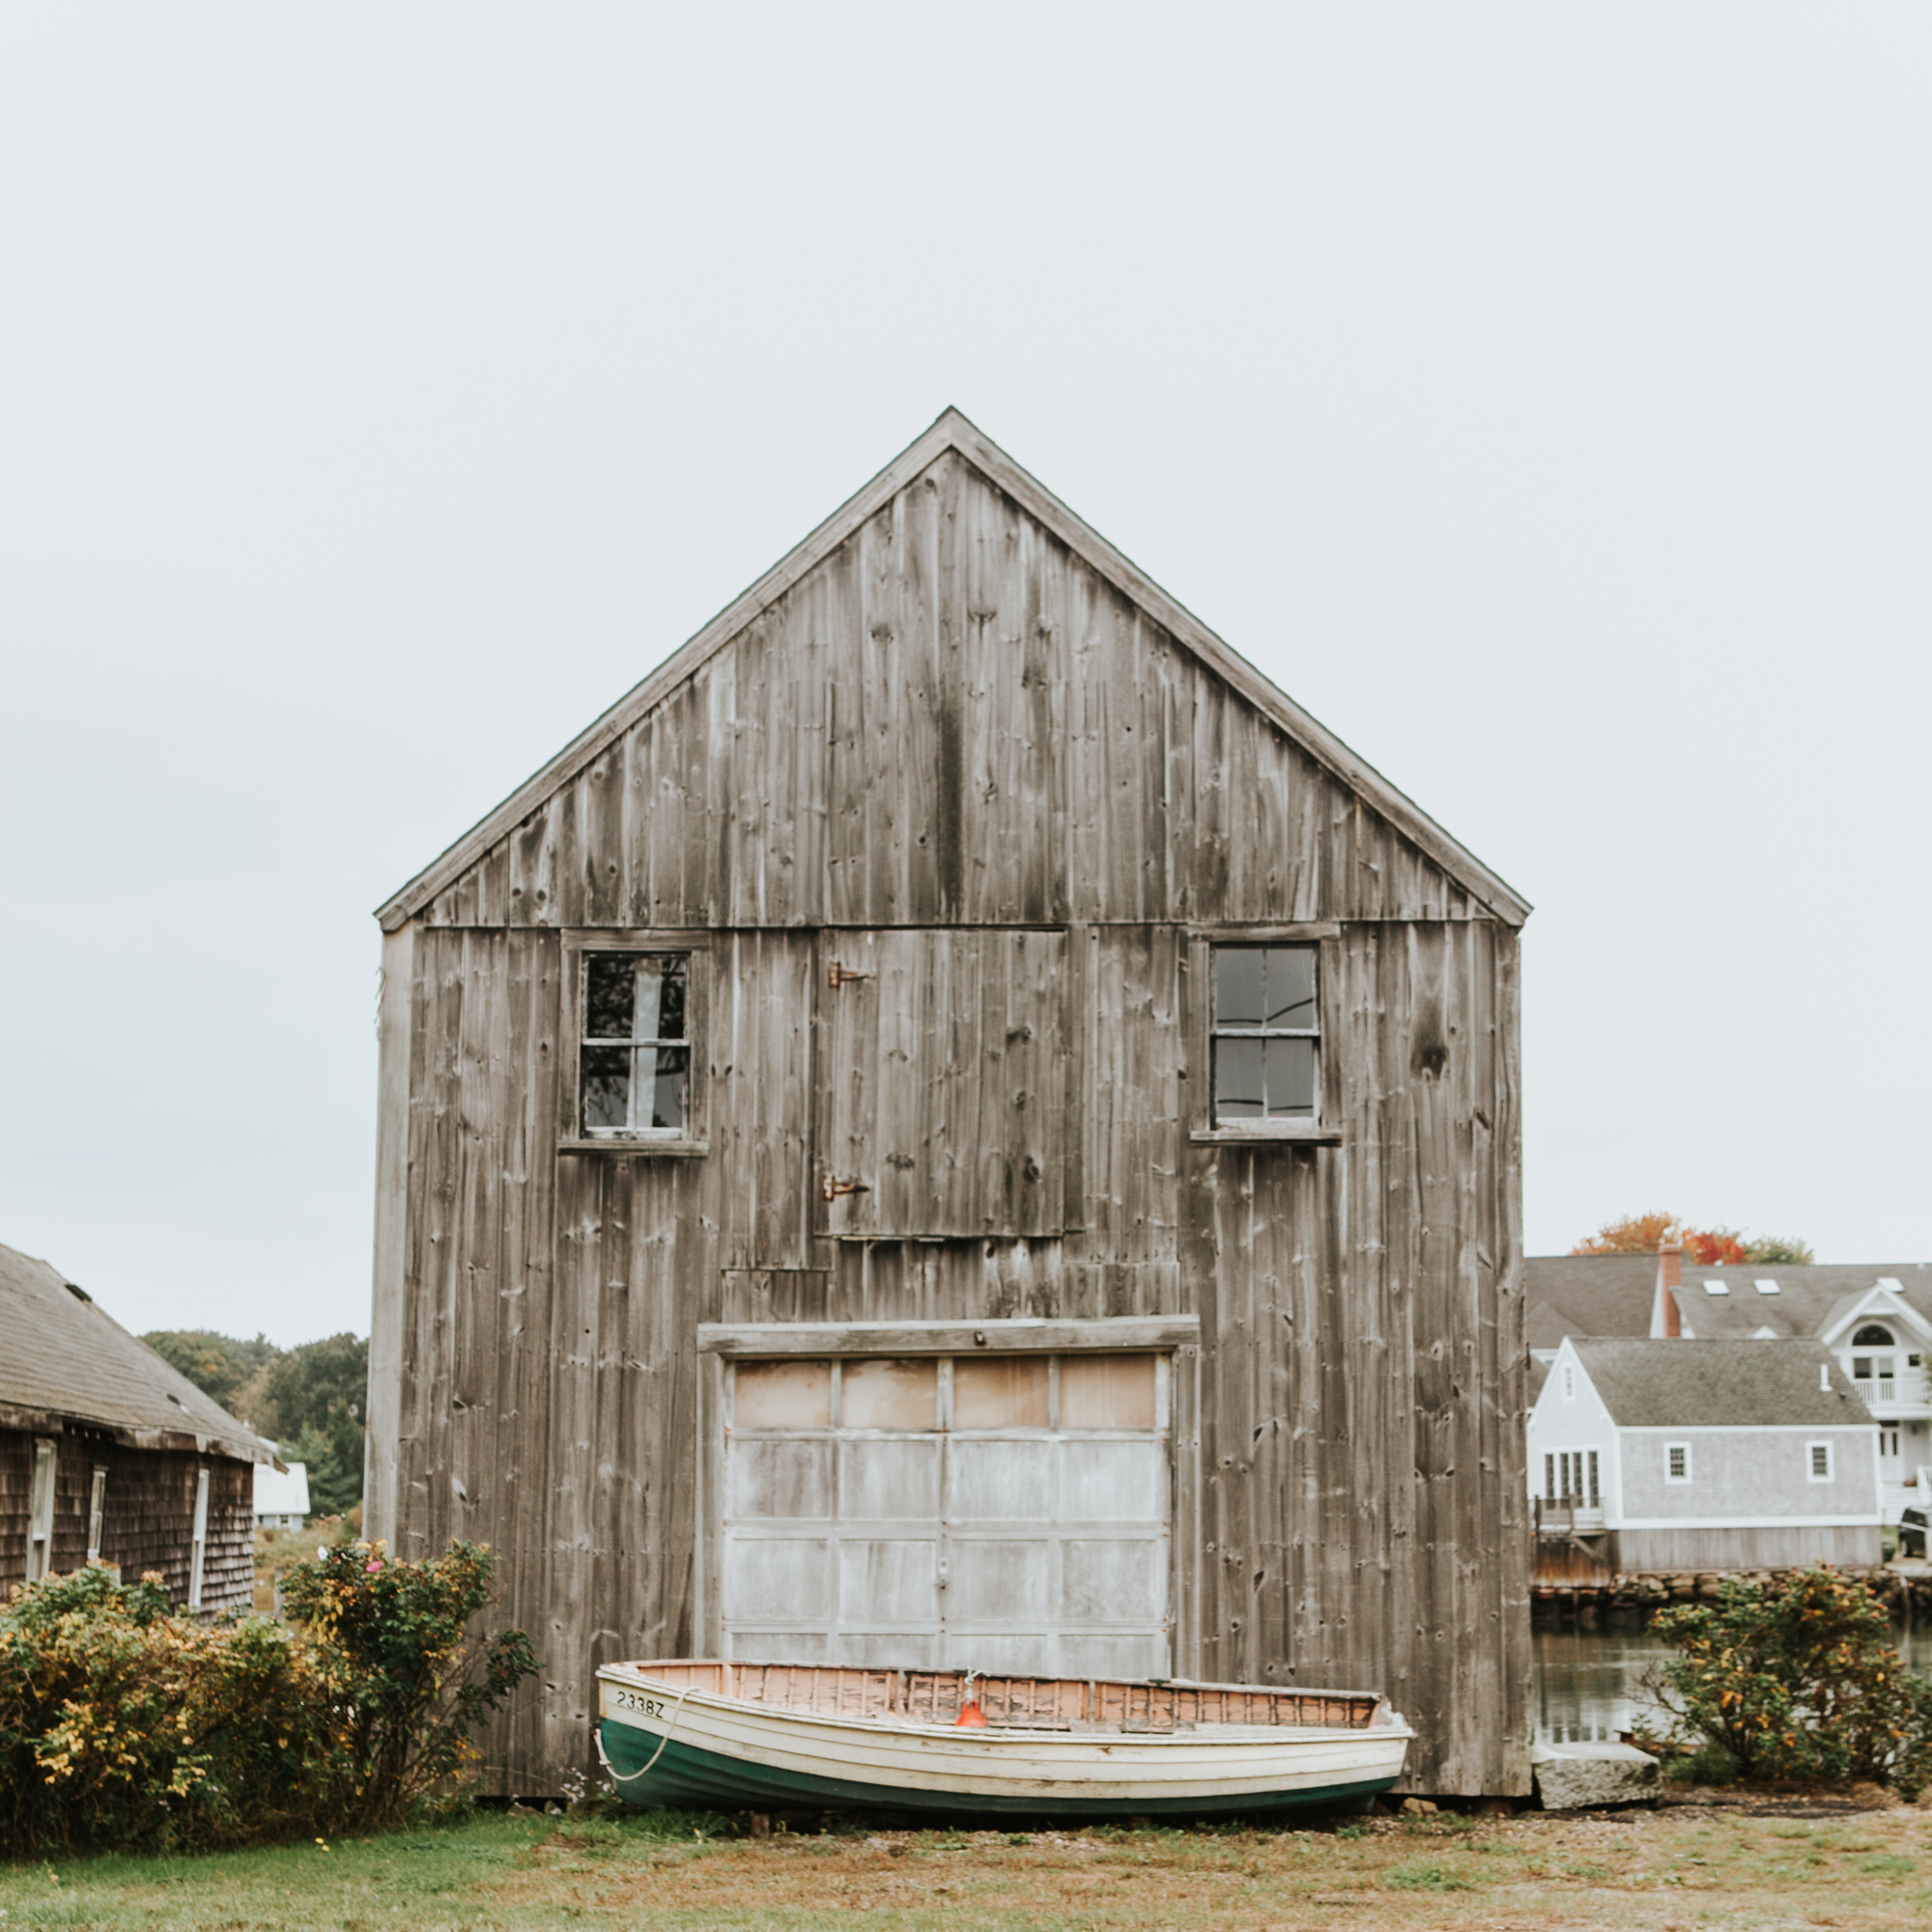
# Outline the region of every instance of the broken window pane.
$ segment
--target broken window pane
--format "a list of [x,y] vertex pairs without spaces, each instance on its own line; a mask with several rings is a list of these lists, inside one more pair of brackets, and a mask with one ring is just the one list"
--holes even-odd
[[1217,1037],[1213,1044],[1215,1116],[1219,1120],[1260,1119],[1264,1114],[1264,1094],[1263,1078],[1264,1042],[1261,1038]]
[[1060,1425],[1062,1429],[1151,1429],[1155,1422],[1155,1361],[1151,1355],[1109,1354],[1062,1356],[1060,1371]]
[[[689,1048],[660,1048],[639,1050],[639,1093],[652,1094],[652,1110],[648,1127],[657,1130],[683,1130],[687,1119]],[[640,1130],[646,1123],[640,1120],[636,1124]]]
[[586,1046],[582,1050],[582,1122],[584,1133],[621,1131],[628,1127],[631,1054],[629,1049]]
[[655,1015],[655,1031],[648,1034],[640,1024],[638,1037],[664,1039],[683,1039],[686,1036],[686,1005],[687,960],[684,955],[659,955],[656,959],[640,962],[639,994],[640,1009],[646,998],[644,976],[650,973],[655,983],[648,997]]
[[1314,1029],[1317,1024],[1315,1001],[1315,952],[1313,948],[1267,948],[1264,952],[1265,1024],[1270,1029]]
[[739,1364],[734,1373],[735,1426],[740,1429],[822,1429],[830,1426],[831,1365],[827,1361],[781,1361]]
[[937,1422],[937,1363],[930,1359],[882,1359],[851,1360],[842,1367],[840,1411],[842,1427],[904,1430],[932,1430]]
[[1265,1041],[1265,1076],[1266,1111],[1268,1119],[1307,1119],[1315,1114],[1316,1042],[1307,1038],[1270,1038]]
[[632,1038],[636,955],[591,953],[586,959],[585,1037],[610,1039]]
[[1012,1356],[1001,1358],[955,1359],[953,1371],[952,1424],[959,1429],[1046,1428],[1048,1421],[1048,1363],[1044,1356]]
[[1264,1024],[1264,951],[1258,948],[1225,947],[1215,950],[1215,1025],[1221,1027],[1258,1027]]

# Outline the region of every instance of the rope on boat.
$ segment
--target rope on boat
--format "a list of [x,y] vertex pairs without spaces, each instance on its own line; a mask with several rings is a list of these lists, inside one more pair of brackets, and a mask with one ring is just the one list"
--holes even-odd
[[618,1773],[606,1753],[602,1741],[601,1722],[592,1733],[599,1762],[617,1783],[636,1781],[647,1776],[663,1753],[669,1741],[683,1704],[693,1688],[689,1681],[680,1693],[656,1749],[646,1764],[639,1771],[629,1774]]

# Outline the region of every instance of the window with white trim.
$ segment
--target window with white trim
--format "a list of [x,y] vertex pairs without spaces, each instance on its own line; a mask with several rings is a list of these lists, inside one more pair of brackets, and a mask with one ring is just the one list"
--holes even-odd
[[1691,1445],[1688,1442],[1667,1443],[1664,1448],[1665,1481],[1674,1484],[1689,1484],[1691,1480]]
[[1320,1112],[1320,1039],[1316,946],[1308,945],[1217,945],[1213,948],[1212,1090],[1214,1125],[1238,1127],[1274,1122],[1317,1123]]
[[33,1581],[50,1575],[57,1463],[56,1446],[52,1438],[36,1438],[30,1483],[28,1539],[26,1557],[26,1580]]
[[1830,1483],[1834,1481],[1833,1461],[1833,1445],[1829,1441],[1813,1441],[1806,1444],[1807,1478],[1814,1483]]
[[108,1472],[105,1466],[97,1465],[93,1468],[90,1494],[86,1557],[89,1563],[99,1561],[103,1538],[105,1490]]
[[198,1612],[202,1606],[207,1529],[210,1472],[204,1466],[196,1471],[192,1526],[187,1608],[190,1612]]

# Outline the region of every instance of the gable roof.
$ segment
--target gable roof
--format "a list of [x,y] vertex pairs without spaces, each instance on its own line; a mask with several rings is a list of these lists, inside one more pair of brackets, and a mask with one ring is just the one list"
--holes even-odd
[[99,1428],[128,1446],[188,1451],[257,1463],[274,1462],[274,1446],[257,1436],[48,1264],[0,1244],[0,1427],[55,1435],[71,1422]]
[[948,450],[955,451],[1106,581],[1140,608],[1500,920],[1520,926],[1532,908],[1520,895],[1089,526],[956,411],[948,408],[929,428],[808,537],[377,911],[384,931],[397,930],[695,672]]
[[[1687,1264],[1676,1295],[1686,1333],[1700,1339],[1743,1338],[1767,1325],[1780,1335],[1822,1337],[1883,1278],[1899,1281],[1901,1300],[1922,1317],[1932,1321],[1932,1266],[1913,1264],[1740,1264],[1703,1269]],[[1706,1293],[1705,1281],[1718,1282],[1729,1291],[1721,1296]],[[1760,1293],[1756,1285],[1760,1279],[1776,1283],[1776,1294]]]
[[[1619,1427],[1871,1427],[1872,1415],[1824,1347],[1808,1340],[1718,1341],[1583,1339],[1570,1345]],[[1826,1370],[1830,1386],[1821,1386],[1820,1366]]]
[[1616,1336],[1642,1338],[1650,1336],[1658,1269],[1656,1255],[1631,1254],[1531,1257],[1524,1259],[1525,1344],[1532,1350],[1556,1348],[1565,1337]]

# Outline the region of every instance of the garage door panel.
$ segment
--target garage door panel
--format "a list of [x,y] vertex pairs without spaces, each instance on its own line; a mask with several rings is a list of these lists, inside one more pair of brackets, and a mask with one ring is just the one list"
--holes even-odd
[[877,1624],[939,1625],[939,1543],[936,1537],[920,1540],[841,1538],[838,1545],[839,1585],[839,1623],[847,1631]]
[[978,1620],[1044,1621],[1051,1613],[1052,1543],[1049,1539],[1026,1540],[953,1534],[948,1540],[947,1619],[967,1622]]
[[830,1624],[838,1608],[833,1587],[832,1542],[828,1539],[753,1538],[734,1540],[726,1548],[724,1583],[734,1621],[784,1620],[805,1623],[820,1619]]
[[1055,1670],[1065,1675],[1138,1679],[1164,1676],[1168,1670],[1168,1646],[1164,1634],[1117,1634],[1083,1632],[1063,1634],[1058,1637]]
[[1009,1629],[966,1627],[955,1630],[949,1624],[945,1667],[992,1674],[1050,1674],[1054,1672],[1055,1640],[1050,1634],[1015,1632]]
[[940,1669],[946,1667],[944,1635],[936,1627],[926,1632],[841,1632],[836,1636],[834,1662],[852,1666],[885,1669]]
[[1063,1521],[1166,1521],[1167,1513],[1167,1466],[1161,1444],[1148,1439],[1069,1439],[1059,1444],[1060,1462],[1056,1516]]
[[727,1508],[732,1517],[743,1520],[817,1518],[828,1519],[833,1515],[832,1487],[832,1443],[823,1440],[740,1439],[732,1443]]
[[1168,1548],[1165,1539],[1089,1539],[1069,1537],[1062,1542],[1062,1580],[1058,1621],[1086,1625],[1145,1623],[1160,1617],[1165,1610]]
[[952,1523],[989,1519],[1003,1521],[1050,1520],[1054,1515],[1052,1468],[1053,1445],[1045,1440],[981,1440],[954,1438],[948,1443],[946,1517]]
[[940,1443],[936,1435],[913,1439],[864,1439],[840,1441],[838,1448],[838,1515],[843,1520],[923,1519],[935,1521],[940,1513]]

